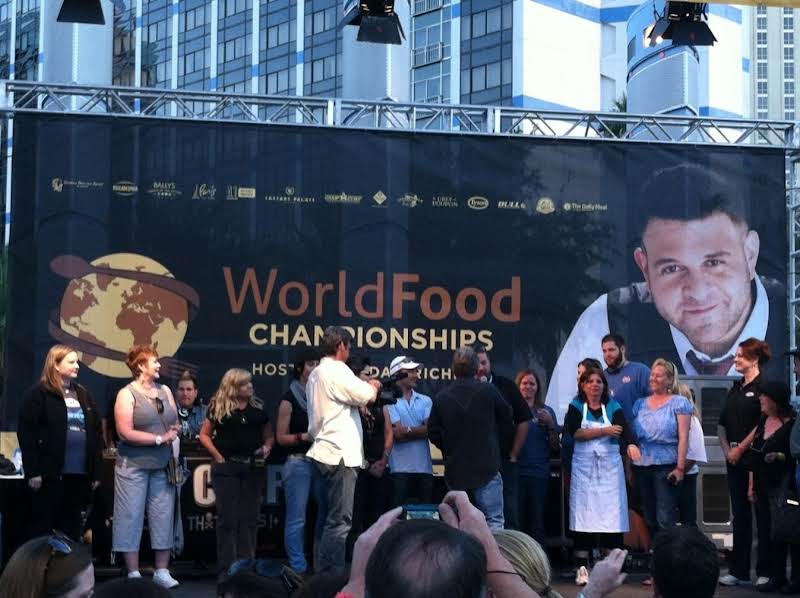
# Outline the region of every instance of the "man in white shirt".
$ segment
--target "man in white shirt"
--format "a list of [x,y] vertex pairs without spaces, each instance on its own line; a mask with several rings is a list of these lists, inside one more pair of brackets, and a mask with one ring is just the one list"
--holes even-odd
[[392,507],[408,503],[411,499],[418,503],[427,503],[431,501],[433,485],[432,463],[428,438],[427,425],[432,406],[431,398],[416,391],[421,365],[410,358],[402,355],[392,360],[390,367],[390,376],[403,371],[408,375],[397,382],[404,395],[389,409],[395,442],[389,461],[392,483]]
[[309,423],[309,433],[313,443],[306,455],[314,461],[322,478],[327,498],[327,513],[321,538],[315,554],[315,573],[345,568],[345,546],[352,520],[353,499],[358,469],[363,466],[362,431],[358,408],[374,401],[381,386],[378,380],[363,381],[356,376],[345,363],[349,357],[352,337],[345,328],[330,325],[324,332],[321,346],[322,360],[309,377],[306,387]]

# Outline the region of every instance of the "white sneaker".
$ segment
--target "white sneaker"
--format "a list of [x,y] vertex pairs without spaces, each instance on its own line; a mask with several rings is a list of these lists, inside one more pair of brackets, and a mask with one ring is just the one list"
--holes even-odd
[[759,577],[758,577],[755,583],[756,588],[757,588],[770,582],[770,578],[764,577],[765,576],[761,576]]
[[142,578],[141,574],[139,570],[136,570],[128,572],[127,577],[130,578]]
[[589,577],[589,572],[585,566],[580,566],[576,572],[575,580],[575,584],[580,586],[584,586],[588,583]]
[[153,581],[157,584],[165,588],[169,589],[178,586],[179,582],[173,578],[170,574],[168,569],[156,569],[153,575]]
[[751,583],[748,581],[739,579],[731,574],[727,574],[719,578],[719,583],[724,586],[729,586],[748,585]]

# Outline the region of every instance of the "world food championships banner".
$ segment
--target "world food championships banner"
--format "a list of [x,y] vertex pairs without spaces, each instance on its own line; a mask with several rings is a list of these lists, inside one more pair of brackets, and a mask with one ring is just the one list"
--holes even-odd
[[125,119],[20,115],[15,118],[7,364],[2,425],[13,428],[23,390],[37,379],[46,351],[55,342],[70,344],[82,353],[81,380],[104,406],[129,377],[123,356],[133,344],[154,344],[162,356],[162,374],[172,380],[188,367],[199,375],[201,396],[209,398],[226,368],[241,367],[253,373],[257,394],[274,404],[289,385],[292,359],[299,350],[318,344],[325,326],[338,323],[352,328],[356,347],[383,371],[394,356],[407,354],[423,364],[422,391],[432,394],[451,379],[450,358],[458,346],[479,341],[489,348],[495,372],[511,377],[521,368],[534,367],[548,382],[548,400],[561,414],[575,392],[575,365],[581,357],[601,357],[599,340],[610,328],[628,337],[630,358],[648,361],[659,355],[674,360],[684,371],[725,366],[738,341],[751,335],[769,339],[777,354],[786,349],[786,238],[783,153],[773,150],[564,141],[476,136]]

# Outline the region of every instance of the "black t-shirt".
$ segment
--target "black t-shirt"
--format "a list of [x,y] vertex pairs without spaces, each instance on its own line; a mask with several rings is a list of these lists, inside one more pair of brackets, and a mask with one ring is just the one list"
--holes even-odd
[[[787,421],[768,438],[764,439],[765,427],[767,416],[762,414],[756,427],[756,434],[753,441],[752,450],[748,456],[754,472],[754,480],[757,491],[763,492],[767,490],[780,488],[786,475],[793,479],[796,461],[792,457],[790,451],[790,437],[795,418],[793,417]],[[782,460],[776,460],[771,463],[764,462],[764,457],[771,452],[781,452],[786,457]]]
[[244,410],[236,410],[220,422],[213,421],[209,412],[208,418],[213,424],[215,434],[214,439],[214,444],[219,452],[225,457],[250,457],[254,455],[255,451],[261,447],[264,441],[263,427],[270,421],[264,407],[257,404],[261,401],[251,401]]
[[[300,405],[290,389],[288,392],[284,394],[281,400],[289,403],[292,408],[289,424],[289,434],[300,434],[308,432],[308,413]],[[308,442],[302,442],[285,448],[286,454],[305,454],[310,448],[312,443]]]
[[757,426],[761,413],[759,395],[759,387],[762,380],[760,375],[744,386],[742,379],[736,381],[727,396],[725,404],[720,414],[719,425],[725,429],[728,442],[741,442]]
[[363,444],[365,459],[371,463],[382,459],[384,448],[384,431],[385,421],[383,407],[370,405],[368,408],[369,418],[360,413],[363,433]]

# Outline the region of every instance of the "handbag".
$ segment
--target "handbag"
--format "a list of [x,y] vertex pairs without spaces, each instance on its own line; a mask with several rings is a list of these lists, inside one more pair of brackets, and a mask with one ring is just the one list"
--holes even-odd
[[[180,458],[176,457],[171,448],[169,459],[165,469],[167,479],[170,484],[174,486],[182,486],[185,482],[188,474],[188,470],[181,461]],[[159,411],[158,415],[166,433],[169,429],[161,413]]]
[[792,475],[786,474],[778,492],[770,498],[771,532],[770,536],[773,541],[782,543],[795,544],[800,544],[800,499],[796,490],[792,487],[791,480]]

